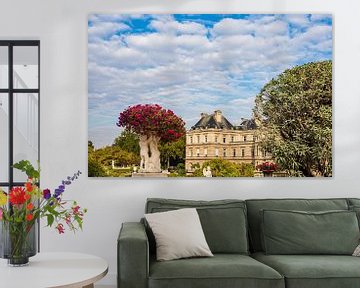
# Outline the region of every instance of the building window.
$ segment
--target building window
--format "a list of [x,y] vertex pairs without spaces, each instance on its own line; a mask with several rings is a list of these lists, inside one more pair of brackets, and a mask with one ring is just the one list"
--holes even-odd
[[247,140],[247,136],[244,136],[243,139],[244,142],[248,141]]
[[200,150],[199,147],[196,151],[196,154],[198,158],[200,155]]
[[13,186],[23,186],[27,179],[25,174],[13,168],[13,164],[22,160],[29,160],[35,168],[39,159],[39,129],[40,71],[40,67],[39,63],[40,55],[40,41],[22,40],[9,41],[5,40],[0,40],[0,187],[7,192],[11,190]]
[[218,137],[216,135],[215,137],[215,143],[219,142],[218,141]]
[[209,142],[208,141],[208,136],[207,135],[203,136],[205,137],[205,143]]
[[226,149],[224,147],[223,152],[223,157],[226,157]]
[[207,153],[207,148],[204,148],[204,156],[207,157],[208,151]]
[[223,136],[223,143],[226,143],[226,136]]
[[241,156],[244,157],[245,157],[245,149],[241,149]]
[[197,139],[197,143],[200,143],[200,136],[198,134]]
[[252,157],[256,156],[255,155],[255,149],[253,148],[252,147],[251,152]]
[[189,151],[190,157],[194,156],[193,155],[193,150],[191,148]]
[[234,142],[234,136],[231,136],[231,142]]
[[193,142],[193,138],[194,137],[190,136],[190,141],[191,145]]
[[219,156],[219,152],[218,148],[215,148],[215,156],[218,157]]
[[236,157],[236,149],[233,149],[233,157]]

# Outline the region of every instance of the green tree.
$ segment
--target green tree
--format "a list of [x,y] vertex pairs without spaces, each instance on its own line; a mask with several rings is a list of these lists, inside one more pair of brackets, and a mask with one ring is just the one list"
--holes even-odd
[[92,157],[88,157],[88,177],[103,177],[107,176],[107,175],[104,169],[100,163],[93,158]]
[[121,134],[116,138],[115,139],[113,145],[114,146],[118,147],[125,151],[131,152],[137,155],[139,155],[140,151],[139,143],[139,139],[138,135],[130,131],[126,130],[125,130],[121,132]]
[[95,151],[96,158],[100,164],[109,169],[112,169],[112,162],[113,160],[116,167],[123,166],[125,167],[138,164],[140,160],[138,155],[134,154],[134,153],[126,151],[116,146],[106,146]]
[[293,176],[332,176],[332,61],[323,61],[301,65],[285,71],[265,85],[261,91],[256,97],[254,111],[254,115],[259,128],[263,148],[271,152],[276,162]]
[[94,146],[92,141],[89,140],[88,143],[88,150],[94,151],[92,150],[94,150]]
[[207,161],[203,163],[202,167],[195,170],[193,175],[196,177],[203,177],[203,169],[210,165],[211,172],[213,177],[254,177],[254,168],[252,164],[244,163],[237,164],[223,159],[214,159]]
[[106,172],[104,168],[100,162],[98,160],[96,156],[95,148],[92,141],[89,140],[88,143],[88,177],[103,177],[107,176]]
[[176,166],[180,163],[184,163],[185,161],[185,152],[186,142],[185,144],[186,139],[183,135],[180,139],[174,142],[161,143],[159,150],[161,154],[161,161],[162,165],[166,167],[168,169],[170,165],[170,163],[175,166]]

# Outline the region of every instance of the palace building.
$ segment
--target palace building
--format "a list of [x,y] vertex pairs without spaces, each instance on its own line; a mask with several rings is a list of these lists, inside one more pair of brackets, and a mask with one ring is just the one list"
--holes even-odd
[[213,114],[209,115],[205,113],[201,113],[201,118],[186,134],[186,158],[185,165],[188,172],[194,171],[194,165],[199,164],[201,167],[204,162],[212,159],[221,158],[236,163],[249,163],[255,166],[271,159],[271,154],[261,149],[256,134],[257,128],[254,120],[242,119],[241,125],[235,126],[228,121],[222,114],[221,110],[216,110]]

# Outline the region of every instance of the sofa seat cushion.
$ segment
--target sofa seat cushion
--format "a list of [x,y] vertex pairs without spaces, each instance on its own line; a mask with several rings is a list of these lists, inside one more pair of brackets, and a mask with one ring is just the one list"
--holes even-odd
[[172,261],[158,262],[154,260],[150,261],[149,278],[149,288],[160,288],[164,287],[179,288],[210,288],[214,287],[231,288],[240,287],[255,288],[285,288],[284,278],[278,272],[246,255],[226,254],[216,254],[212,258],[196,258],[176,260]]
[[251,256],[257,260],[273,268],[285,277],[286,288],[316,288],[320,287],[333,288],[356,288],[360,287],[360,257],[337,255],[266,255],[263,253],[256,253]]

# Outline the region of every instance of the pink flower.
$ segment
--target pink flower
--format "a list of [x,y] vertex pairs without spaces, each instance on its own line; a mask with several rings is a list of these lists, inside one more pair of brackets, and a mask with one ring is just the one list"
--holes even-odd
[[65,230],[63,226],[63,224],[59,223],[55,228],[57,229],[59,234],[63,234]]
[[0,209],[0,220],[2,220],[3,216],[3,212],[1,207]]

